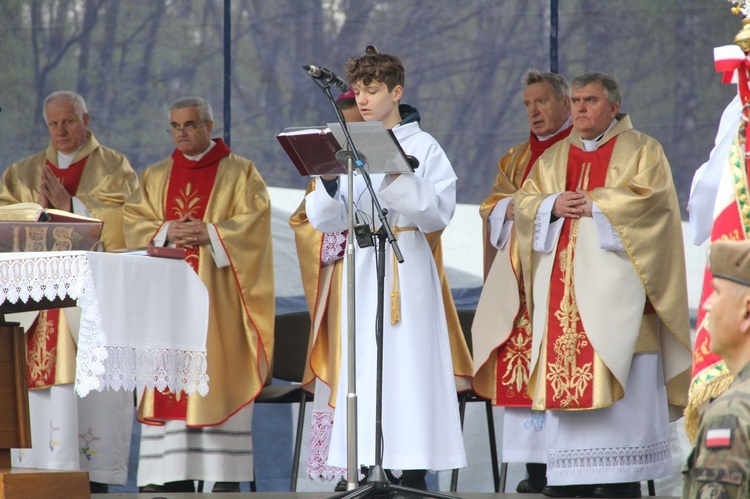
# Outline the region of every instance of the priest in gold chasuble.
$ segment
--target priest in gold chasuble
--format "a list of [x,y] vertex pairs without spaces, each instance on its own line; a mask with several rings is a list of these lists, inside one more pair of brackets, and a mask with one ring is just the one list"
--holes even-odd
[[[93,392],[81,399],[74,393],[76,345],[65,315],[74,310],[51,309],[40,312],[27,331],[27,376],[30,392],[29,400],[33,449],[19,449],[12,452],[12,466],[51,469],[89,471],[93,491],[105,492],[108,484],[122,484],[126,482],[132,424],[132,395],[123,391]],[[50,141],[46,149],[10,165],[4,173],[0,185],[0,205],[31,202],[103,221],[102,237],[105,251],[125,247],[122,226],[122,206],[130,193],[138,187],[138,177],[123,154],[103,146],[88,128],[90,118],[83,97],[73,92],[59,91],[48,95],[44,105],[44,119],[49,131]]]
[[129,248],[150,244],[177,246],[187,249],[187,261],[201,278],[209,291],[209,327],[207,342],[209,393],[205,396],[146,391],[140,400],[138,418],[144,423],[140,453],[138,484],[152,491],[185,491],[194,479],[218,482],[214,490],[239,490],[237,482],[253,480],[251,425],[253,401],[265,383],[273,349],[274,295],[270,201],[264,182],[252,162],[234,154],[222,140],[209,138],[214,123],[210,106],[204,99],[191,97],[178,100],[170,108],[171,130],[176,148],[172,155],[144,171],[140,188],[125,205],[125,235]]
[[554,146],[540,157],[523,187],[516,195],[516,227],[524,275],[524,282],[533,331],[529,392],[535,409],[547,410],[548,450],[548,492],[603,497],[640,497],[640,482],[672,474],[669,431],[670,406],[678,409],[672,413],[676,420],[686,402],[691,361],[688,305],[680,212],[669,165],[659,142],[633,129],[628,115],[618,114],[622,95],[616,79],[600,73],[586,73],[572,81],[571,108],[574,129],[568,139]]
[[539,493],[546,483],[546,440],[544,411],[530,411],[531,399],[527,391],[531,353],[532,330],[524,293],[522,271],[513,219],[514,209],[513,196],[528,176],[533,165],[542,153],[569,135],[572,129],[570,118],[569,87],[566,80],[560,75],[532,70],[527,73],[524,79],[523,101],[530,129],[528,140],[514,146],[497,163],[498,174],[489,195],[480,206],[483,228],[485,280],[472,329],[474,364],[473,390],[480,395],[493,401],[494,405],[504,407],[502,449],[503,462],[526,462],[528,477],[519,483],[516,490],[522,493]]

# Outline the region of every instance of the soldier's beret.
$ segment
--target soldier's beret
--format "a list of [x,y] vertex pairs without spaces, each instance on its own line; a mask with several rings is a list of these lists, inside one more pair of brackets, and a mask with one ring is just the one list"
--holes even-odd
[[714,276],[732,281],[746,286],[750,286],[750,241],[742,241],[718,240],[710,245],[708,253],[708,261],[710,270]]

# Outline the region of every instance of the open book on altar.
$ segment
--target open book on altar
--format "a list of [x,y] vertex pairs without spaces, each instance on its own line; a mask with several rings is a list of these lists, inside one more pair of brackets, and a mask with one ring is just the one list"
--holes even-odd
[[[329,123],[327,127],[287,128],[276,137],[301,175],[334,175],[347,173],[346,163],[347,153],[341,144],[346,144],[346,139],[340,123]],[[364,168],[369,174],[384,173],[412,173],[413,169],[394,134],[380,121],[374,122],[355,122],[348,125],[353,144],[364,163]]]
[[0,252],[23,252],[68,251],[78,250],[91,251],[95,250],[101,239],[103,224],[101,220],[83,216],[61,210],[43,207],[37,203],[25,202],[0,207]]

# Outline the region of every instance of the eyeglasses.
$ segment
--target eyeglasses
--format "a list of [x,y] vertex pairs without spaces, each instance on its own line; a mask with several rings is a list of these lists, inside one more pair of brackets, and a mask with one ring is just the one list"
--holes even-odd
[[166,131],[171,134],[181,133],[183,131],[190,133],[194,132],[196,130],[201,126],[209,122],[205,121],[198,123],[191,121],[185,123],[181,126],[176,123],[171,123],[170,128]]

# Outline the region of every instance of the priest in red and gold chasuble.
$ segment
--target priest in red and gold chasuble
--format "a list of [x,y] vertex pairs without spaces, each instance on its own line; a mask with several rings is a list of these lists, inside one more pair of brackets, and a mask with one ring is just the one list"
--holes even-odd
[[[130,247],[147,246],[165,222],[178,219],[188,214],[214,225],[230,261],[230,266],[219,268],[215,265],[208,246],[201,246],[189,252],[188,260],[208,288],[210,305],[207,356],[210,391],[207,396],[176,397],[180,399],[187,398],[185,420],[188,427],[220,424],[241,408],[254,400],[265,383],[273,348],[274,300],[272,248],[270,229],[270,201],[263,180],[251,162],[230,152],[219,138],[212,149],[199,162],[188,161],[178,150],[169,158],[147,169],[142,176],[142,189],[132,197],[126,207],[126,239]],[[144,394],[139,410],[139,420],[151,422],[162,420],[155,412],[153,393]]]
[[268,378],[273,349],[275,309],[270,199],[263,179],[251,161],[233,153],[221,139],[211,139],[213,112],[209,103],[200,97],[185,97],[174,101],[169,107],[170,131],[176,148],[171,156],[143,171],[140,189],[130,197],[125,206],[125,235],[129,248],[149,245],[181,247],[187,249],[187,262],[196,272],[207,289],[209,298],[209,321],[206,342],[206,356],[209,391],[205,396],[147,390],[142,393],[138,409],[138,420],[146,424],[142,427],[137,484],[167,491],[194,490],[193,480],[214,481],[214,491],[239,491],[239,481],[254,480],[252,428],[253,403]]
[[528,308],[532,323],[531,373],[528,388],[534,410],[546,410],[547,495],[563,497],[640,497],[640,482],[673,474],[669,424],[686,404],[691,360],[685,261],[679,205],[668,161],[659,142],[633,129],[629,116],[618,113],[623,96],[617,79],[601,73],[584,73],[571,82],[571,116],[574,128],[569,137],[550,148],[538,159],[525,183],[514,197],[516,229]]
[[[485,289],[507,283],[504,278],[512,274],[517,287],[517,297],[508,318],[512,321],[512,326],[501,327],[493,320],[481,325],[474,323],[477,330],[485,329],[495,331],[494,335],[475,333],[474,342],[475,371],[473,385],[475,392],[493,401],[495,405],[514,407],[530,407],[531,401],[526,391],[531,347],[531,325],[523,289],[521,266],[515,234],[511,234],[507,249],[501,256],[509,261],[509,266],[496,282],[488,276],[499,251],[488,242],[488,219],[492,210],[500,199],[511,197],[519,189],[537,158],[549,147],[568,136],[573,127],[568,127],[543,143],[531,132],[529,141],[514,146],[498,163],[498,175],[489,197],[484,200],[480,207],[480,214],[483,220],[483,230],[485,253]],[[495,309],[499,307],[497,301],[486,304]],[[478,320],[482,320],[482,310],[478,308]],[[499,312],[495,310],[492,314],[496,316]]]
[[[69,166],[58,168],[58,152],[52,140],[45,150],[12,164],[5,172],[0,187],[0,206],[25,202],[39,202],[44,168],[48,168],[70,197],[76,199],[87,212],[77,213],[104,221],[102,237],[106,251],[125,247],[122,229],[122,206],[129,194],[137,188],[138,178],[125,156],[118,152],[100,145],[92,132],[85,130],[83,134],[83,142],[78,149],[71,152],[74,156]],[[76,347],[64,316],[58,308],[41,312],[27,334],[27,374],[30,388],[41,388],[74,382]],[[74,205],[72,201],[67,206],[58,208],[69,212]],[[45,202],[45,207],[56,207]]]
[[[511,228],[509,237],[499,251],[495,245],[499,242],[491,242],[491,226],[495,224],[510,225],[512,221],[491,219],[491,215],[500,201],[510,199],[521,186],[529,174],[533,165],[542,153],[569,135],[572,129],[567,83],[560,75],[530,71],[525,78],[524,102],[530,127],[529,139],[512,147],[499,161],[497,167],[498,173],[489,195],[480,206],[480,215],[483,221],[484,263],[485,282],[472,329],[474,364],[473,390],[477,393],[493,401],[495,405],[510,407],[531,407],[531,399],[527,392],[532,335],[530,319],[527,308],[515,230]],[[503,211],[510,209],[503,206]]]
[[[122,206],[129,194],[138,187],[138,177],[125,156],[118,152],[101,145],[92,132],[86,131],[86,140],[75,155],[70,166],[65,169],[58,168],[58,154],[52,143],[43,151],[13,164],[5,171],[0,189],[0,205],[4,205],[22,202],[38,202],[40,198],[40,185],[43,165],[47,165],[62,183],[70,195],[79,200],[89,213],[75,213],[103,220],[103,240],[106,251],[125,248],[124,237],[122,231]],[[60,208],[69,212],[69,208]]]
[[[575,131],[564,141],[541,157],[517,197],[516,221],[523,268],[539,268],[538,257],[532,253],[536,212],[548,193],[563,192],[574,186],[587,190],[620,236],[627,255],[645,291],[640,311],[634,309],[630,315],[634,323],[619,331],[621,325],[598,319],[590,325],[602,323],[607,327],[593,329],[581,319],[576,294],[586,287],[598,289],[598,305],[604,315],[623,307],[622,303],[605,301],[610,293],[600,292],[614,285],[603,276],[595,282],[581,283],[577,274],[585,265],[576,260],[581,243],[577,225],[584,230],[582,218],[577,224],[567,218],[559,240],[546,290],[533,289],[544,285],[545,280],[523,275],[531,317],[536,317],[535,307],[547,307],[545,325],[534,336],[530,387],[536,409],[560,409],[575,410],[608,407],[622,396],[632,353],[662,351],[669,403],[685,406],[689,376],[690,329],[687,308],[687,289],[679,212],[670,169],[662,149],[634,130],[627,115],[619,115],[619,121],[602,137],[598,151],[582,152],[581,136]],[[551,165],[569,164],[568,172]],[[662,328],[657,332],[655,317],[661,321]]]

